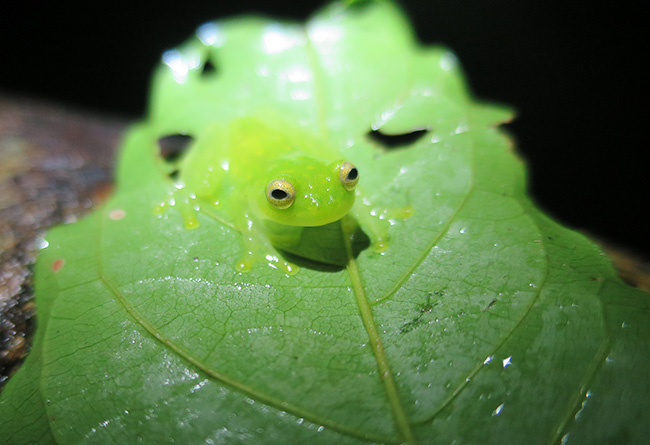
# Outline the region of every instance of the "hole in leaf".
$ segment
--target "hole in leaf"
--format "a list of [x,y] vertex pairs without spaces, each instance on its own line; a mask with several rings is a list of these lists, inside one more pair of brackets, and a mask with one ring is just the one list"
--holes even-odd
[[420,140],[425,134],[429,133],[430,130],[426,129],[417,129],[410,132],[401,134],[389,134],[383,133],[379,130],[372,130],[368,133],[368,137],[373,141],[388,149],[403,148],[411,145]]
[[212,60],[212,58],[207,58],[207,59],[204,64],[201,71],[201,77],[205,77],[215,75],[217,72],[217,68],[215,64]]
[[158,144],[160,156],[167,162],[172,163],[176,162],[179,158],[186,150],[194,139],[192,136],[179,133],[165,136],[158,139]]

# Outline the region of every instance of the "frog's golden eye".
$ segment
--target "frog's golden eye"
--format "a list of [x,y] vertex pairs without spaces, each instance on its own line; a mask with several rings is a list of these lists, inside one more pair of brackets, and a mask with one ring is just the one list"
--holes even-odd
[[285,209],[291,206],[295,198],[295,189],[288,181],[277,179],[279,180],[274,180],[267,186],[267,199],[272,206],[278,209]]
[[342,163],[340,171],[340,180],[344,187],[348,190],[353,190],[357,184],[359,180],[359,173],[357,168],[351,163],[346,161]]

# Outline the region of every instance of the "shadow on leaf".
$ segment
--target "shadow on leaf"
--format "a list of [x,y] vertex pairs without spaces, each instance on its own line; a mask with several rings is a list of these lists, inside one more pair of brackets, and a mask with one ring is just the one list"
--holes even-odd
[[[341,226],[341,220],[326,225],[315,227],[300,227],[290,228],[292,235],[286,236],[287,227],[268,222],[266,224],[270,238],[274,246],[281,251],[285,259],[303,268],[325,272],[337,272],[346,268],[349,259],[345,243],[345,236]],[[350,243],[353,257],[355,258],[364,250],[370,246],[370,239],[357,224],[350,236]]]

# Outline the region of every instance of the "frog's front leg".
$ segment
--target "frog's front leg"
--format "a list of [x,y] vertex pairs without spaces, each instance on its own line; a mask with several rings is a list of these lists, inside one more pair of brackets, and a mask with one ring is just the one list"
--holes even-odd
[[269,266],[281,270],[287,275],[294,275],[299,271],[299,267],[291,263],[284,260],[271,242],[265,230],[263,223],[249,213],[243,213],[234,226],[242,233],[244,247],[243,254],[236,264],[236,269],[242,271],[249,271],[256,262],[265,261]]
[[154,207],[153,210],[154,214],[160,217],[170,208],[173,207],[177,208],[183,217],[184,225],[186,229],[192,229],[197,228],[199,224],[196,216],[198,209],[194,203],[196,198],[181,188],[172,187],[168,193],[167,197]]
[[168,193],[167,197],[154,207],[154,214],[161,216],[165,213],[168,208],[175,207],[180,213],[183,219],[184,227],[189,230],[198,228],[199,224],[197,216],[200,211],[204,211],[219,220],[224,221],[214,215],[211,211],[219,209],[219,202],[210,202],[200,199],[192,192],[183,187],[178,187],[175,183]]
[[412,215],[413,211],[412,207],[408,206],[394,209],[389,209],[376,206],[369,200],[364,195],[359,189],[357,192],[355,203],[350,212],[366,235],[370,238],[372,249],[376,252],[380,253],[385,251],[388,247],[388,229],[398,219],[407,219]]

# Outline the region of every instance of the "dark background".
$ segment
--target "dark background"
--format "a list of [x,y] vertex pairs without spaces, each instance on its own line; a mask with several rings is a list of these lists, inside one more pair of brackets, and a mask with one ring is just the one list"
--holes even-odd
[[[425,43],[441,43],[456,51],[475,96],[511,105],[518,110],[518,119],[507,127],[519,145],[518,150],[529,166],[529,190],[539,206],[563,223],[627,248],[630,252],[650,257],[650,233],[646,215],[650,197],[647,175],[648,108],[641,79],[647,76],[643,62],[649,55],[647,39],[641,37],[641,4],[592,0],[556,2],[549,1],[407,0],[400,1],[413,21],[418,37]],[[71,108],[136,119],[144,112],[150,74],[163,51],[185,41],[200,23],[222,16],[252,12],[303,20],[324,1],[302,2],[250,1],[226,2],[210,1],[138,2],[86,2],[78,6],[67,2],[14,2],[3,4],[0,13],[0,94],[49,100]]]

